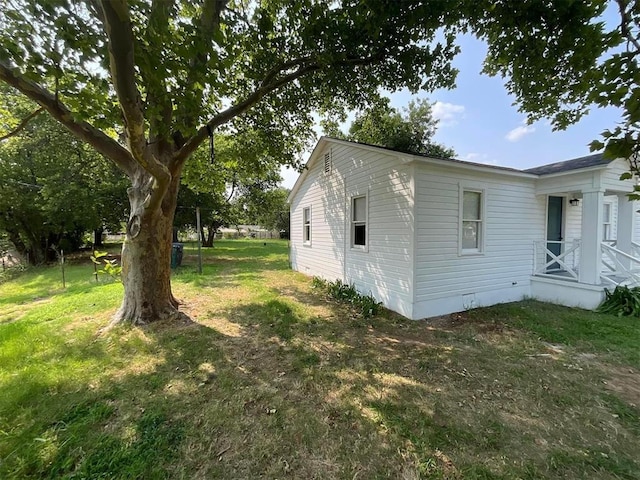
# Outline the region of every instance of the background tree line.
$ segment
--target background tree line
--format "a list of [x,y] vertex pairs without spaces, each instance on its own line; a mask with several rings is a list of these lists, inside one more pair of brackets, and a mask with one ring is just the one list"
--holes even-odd
[[[54,260],[57,250],[74,251],[86,243],[102,246],[102,233],[122,231],[128,215],[127,180],[121,172],[94,150],[74,137],[50,117],[42,115],[31,121],[15,135],[0,143],[0,231],[19,253],[32,264]],[[281,161],[269,135],[258,129],[230,135],[217,134],[214,139],[214,169],[209,145],[199,148],[182,173],[182,187],[178,195],[178,204],[174,221],[174,241],[178,241],[178,230],[196,229],[195,209],[199,206],[201,213],[201,240],[204,247],[213,247],[215,234],[220,228],[242,224],[259,225],[269,230],[289,234],[288,190],[278,186],[280,181],[279,168]],[[408,152],[444,157],[453,157],[453,150],[432,141],[438,124],[427,101],[411,103],[403,114],[384,101],[358,113],[345,134],[337,122],[323,121],[326,133],[333,136]],[[10,117],[6,109],[1,117],[6,131],[14,126],[21,112],[25,115],[33,107],[29,101],[3,87],[2,95],[5,103],[12,103],[14,118]]]

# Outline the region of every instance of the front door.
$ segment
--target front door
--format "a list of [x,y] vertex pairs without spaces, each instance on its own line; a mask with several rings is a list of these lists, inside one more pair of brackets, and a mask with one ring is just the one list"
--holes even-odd
[[[563,239],[563,213],[564,197],[548,196],[548,203],[547,226],[547,249],[555,255],[558,256],[562,251],[562,243],[560,243]],[[555,262],[547,268],[547,271],[557,271],[561,269],[560,265]],[[553,258],[547,255],[547,263]]]

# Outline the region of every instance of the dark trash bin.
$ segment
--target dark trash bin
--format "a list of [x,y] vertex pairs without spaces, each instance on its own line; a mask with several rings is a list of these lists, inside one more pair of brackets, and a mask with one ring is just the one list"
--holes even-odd
[[171,264],[171,268],[176,268],[180,266],[182,261],[183,255],[184,244],[180,243],[172,243]]

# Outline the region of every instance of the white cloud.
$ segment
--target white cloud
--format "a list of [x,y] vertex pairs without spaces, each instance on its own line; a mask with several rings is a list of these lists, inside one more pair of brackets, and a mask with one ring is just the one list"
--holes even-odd
[[523,124],[509,131],[505,137],[508,141],[512,142],[516,142],[525,136],[529,134],[534,133],[536,129],[533,125],[528,125],[524,119]]
[[459,105],[437,101],[432,106],[433,117],[440,121],[439,126],[444,127],[456,125],[458,121],[456,117],[460,116],[464,113],[465,109],[464,105]]

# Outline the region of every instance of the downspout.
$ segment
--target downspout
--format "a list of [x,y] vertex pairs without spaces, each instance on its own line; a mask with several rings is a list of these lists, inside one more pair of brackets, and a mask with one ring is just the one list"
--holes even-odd
[[347,218],[347,211],[348,213],[347,204],[347,193],[346,174],[343,177],[343,215],[344,223],[343,221],[344,229],[344,241],[343,264],[343,283],[347,283],[347,244],[349,235],[347,225],[348,225]]

